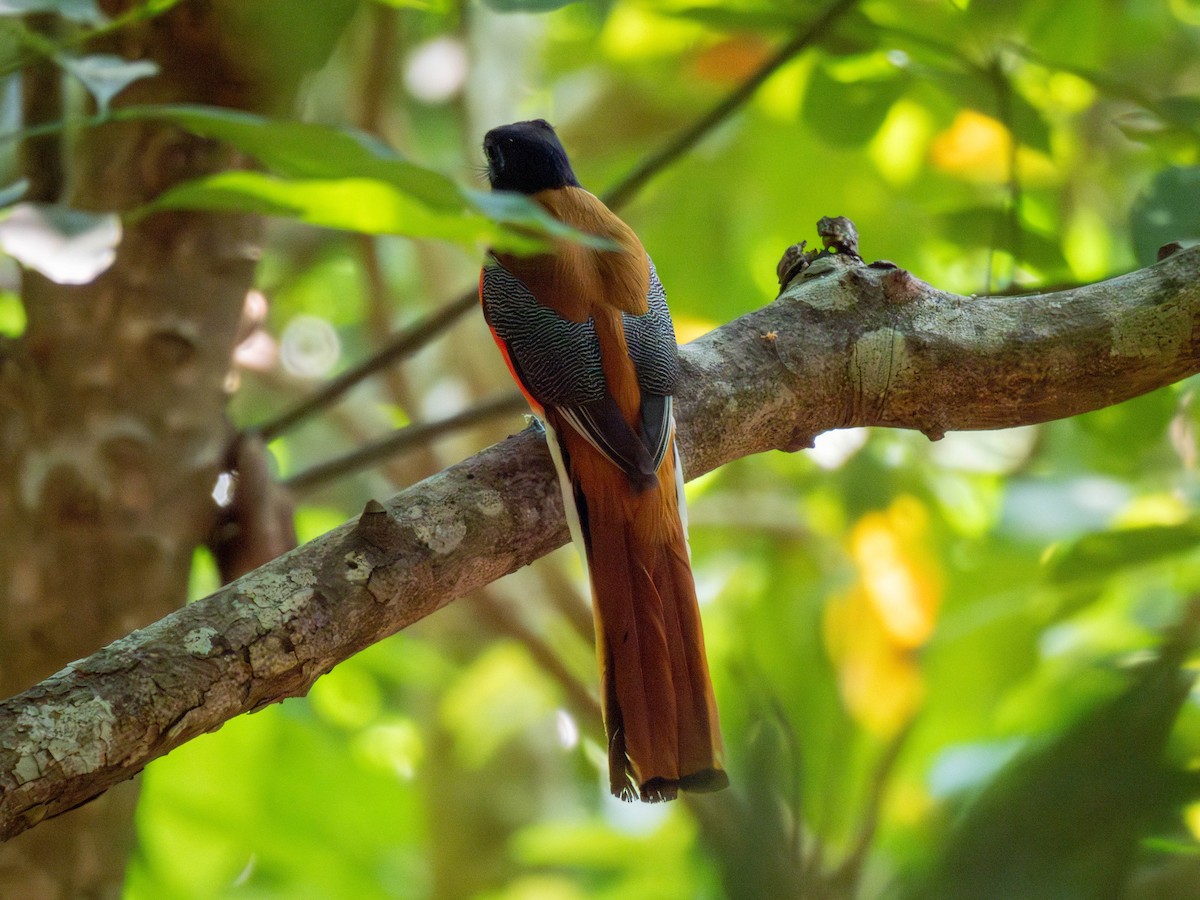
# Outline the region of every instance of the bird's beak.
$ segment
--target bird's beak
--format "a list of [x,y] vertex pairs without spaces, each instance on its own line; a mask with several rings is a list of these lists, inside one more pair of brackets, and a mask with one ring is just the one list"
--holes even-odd
[[503,154],[499,142],[492,139],[488,136],[484,142],[484,150],[487,161],[487,166],[489,182],[494,185],[502,172],[504,167],[504,163]]

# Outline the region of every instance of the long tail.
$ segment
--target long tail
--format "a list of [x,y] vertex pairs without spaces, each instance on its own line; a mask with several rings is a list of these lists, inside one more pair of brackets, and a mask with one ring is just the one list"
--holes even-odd
[[723,752],[681,509],[683,498],[676,481],[677,457],[672,447],[660,471],[658,486],[639,491],[612,465],[588,466],[589,446],[575,446],[568,427],[563,448],[571,474],[572,492],[592,585],[603,711],[608,742],[611,791],[621,799],[666,800],[674,798],[678,789],[709,792],[729,785],[722,763]]

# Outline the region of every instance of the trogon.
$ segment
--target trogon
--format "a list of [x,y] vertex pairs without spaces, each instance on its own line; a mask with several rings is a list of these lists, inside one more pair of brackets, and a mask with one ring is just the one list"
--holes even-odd
[[680,790],[711,791],[727,786],[717,711],[708,669],[688,545],[682,471],[676,446],[672,396],[679,376],[677,346],[663,287],[639,238],[604,203],[581,187],[555,131],[542,119],[494,128],[483,139],[491,188],[526,194],[559,221],[602,241],[555,240],[552,251],[526,257],[494,252],[480,275],[480,295],[485,318],[514,377],[543,426],[560,478],[567,518],[590,575],[611,791],[621,799],[668,800]]

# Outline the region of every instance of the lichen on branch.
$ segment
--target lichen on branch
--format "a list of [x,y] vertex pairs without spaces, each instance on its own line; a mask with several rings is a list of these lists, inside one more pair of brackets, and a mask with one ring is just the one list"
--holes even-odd
[[[242,713],[306,692],[320,675],[361,649],[567,542],[555,474],[541,438],[528,429],[382,502],[369,502],[362,516],[244,576],[220,591],[110,645],[0,705],[0,840],[11,837],[130,778],[153,759]],[[891,264],[865,265],[847,253],[817,260],[796,277],[778,299],[681,349],[684,371],[677,406],[685,469],[693,477],[750,453],[807,446],[822,431],[854,424],[914,428],[935,438],[950,430],[1014,427],[1076,414],[1121,401],[1200,372],[1200,247],[1175,253],[1155,266],[1098,284],[1058,293],[1023,297],[964,297],[939,291]]]

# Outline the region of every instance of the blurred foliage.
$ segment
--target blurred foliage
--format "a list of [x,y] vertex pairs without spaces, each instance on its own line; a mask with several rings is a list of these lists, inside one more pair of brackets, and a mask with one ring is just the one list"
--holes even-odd
[[[460,602],[338,667],[303,700],[286,702],[191,743],[148,769],[128,898],[1030,897],[1192,898],[1200,885],[1200,706],[1190,686],[1192,623],[1200,583],[1195,380],[1072,420],[1005,432],[925,437],[881,430],[826,434],[809,453],[744,459],[691,485],[693,551],[734,788],[665,806],[624,806],[605,794],[583,576],[568,550]],[[657,174],[623,212],[657,261],[683,341],[772,299],[777,256],[825,214],[852,217],[868,258],[889,258],[942,288],[974,293],[1088,282],[1150,263],[1162,242],[1200,240],[1200,5],[1193,1],[862,0],[700,142]],[[238,350],[234,420],[254,426],[471,288],[498,210],[481,194],[479,139],[488,126],[541,115],[556,123],[584,184],[601,193],[736,88],[825,7],[808,2],[703,3],[384,0],[361,2],[328,67],[310,78],[293,120],[176,109],[188,127],[239,143],[264,169],[186,186],[161,203],[261,210],[277,215],[248,313],[257,326]],[[270,445],[284,478],[407,422],[444,418],[508,384],[478,315]],[[303,496],[297,523],[304,540],[523,424],[507,420],[471,429]],[[269,8],[309,30],[321,5],[276,1]],[[10,293],[0,293],[0,333],[19,333],[24,319]],[[24,3],[90,20],[93,3]],[[193,580],[197,597],[215,586],[212,563],[200,558]]]

